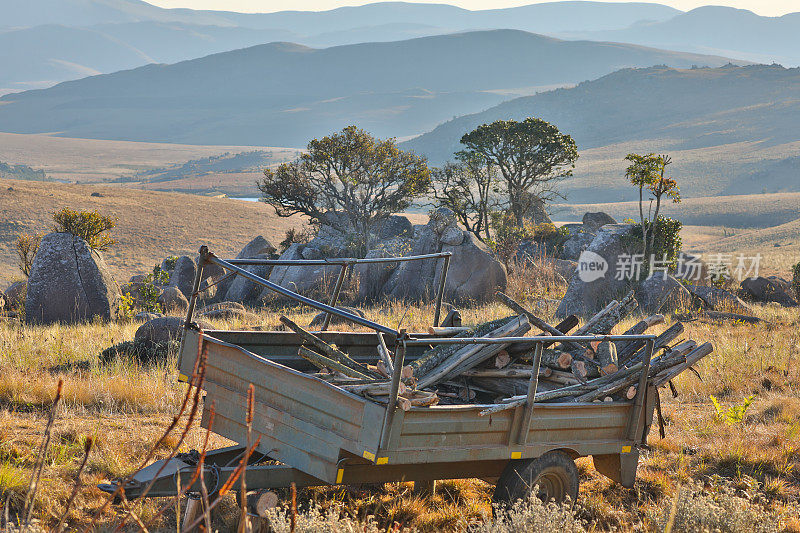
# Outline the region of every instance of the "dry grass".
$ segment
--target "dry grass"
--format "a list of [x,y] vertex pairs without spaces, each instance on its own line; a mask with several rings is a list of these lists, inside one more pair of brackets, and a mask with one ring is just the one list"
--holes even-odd
[[[687,371],[676,382],[679,398],[662,391],[667,437],[662,441],[654,427],[640,462],[639,478],[634,489],[623,489],[595,471],[589,459],[578,460],[582,486],[578,504],[573,508],[525,504],[493,521],[491,503],[492,486],[480,480],[440,481],[435,497],[423,498],[413,495],[411,483],[392,483],[377,487],[332,487],[300,490],[298,531],[383,531],[394,524],[422,531],[529,531],[533,530],[662,531],[674,508],[674,531],[754,531],[800,531],[800,320],[796,312],[772,306],[757,306],[754,312],[766,321],[756,325],[699,321],[687,323],[685,337],[715,343],[716,351],[697,366],[701,379]],[[15,322],[0,323],[0,500],[8,500],[11,515],[19,511],[46,419],[46,412],[59,376],[65,380],[64,400],[55,425],[54,440],[45,465],[43,487],[36,500],[35,515],[46,525],[57,521],[72,487],[86,435],[97,438],[69,524],[85,524],[105,500],[94,484],[130,473],[171,420],[186,389],[174,381],[173,361],[147,367],[117,360],[106,366],[98,364],[98,353],[115,342],[132,338],[137,323],[93,324],[78,326],[24,327]],[[395,302],[365,309],[367,317],[395,326],[423,331],[431,321],[433,305],[411,306]],[[520,268],[512,278],[509,293],[531,305],[542,296],[555,296],[559,289],[540,272]],[[251,322],[215,321],[218,328],[275,327],[279,314],[289,312],[300,324],[310,320],[314,312],[294,308],[263,310]],[[757,395],[741,422],[730,424],[717,417],[709,395],[715,395],[725,409]],[[465,324],[506,316],[509,310],[493,304],[462,310]],[[216,513],[215,526],[224,531],[235,528],[237,513],[233,500],[229,497]],[[164,501],[150,500],[136,505],[143,519],[151,518]],[[194,428],[180,451],[201,448],[203,432]],[[175,529],[175,514],[171,511],[157,521],[156,530]],[[272,518],[277,531],[288,531],[285,510]],[[118,509],[112,508],[102,516],[101,525],[116,523]],[[228,444],[222,437],[213,436],[212,447]],[[158,457],[166,456],[171,440],[157,452]],[[634,316],[618,327],[620,331],[632,325]],[[279,492],[285,502],[289,492]]]
[[[257,235],[262,235],[276,245],[283,239],[288,229],[301,223],[299,218],[278,218],[271,207],[261,203],[174,193],[154,192],[110,186],[71,185],[9,180],[0,180],[0,287],[4,288],[13,279],[21,277],[12,246],[17,234],[51,232],[53,213],[63,208],[94,210],[119,218],[113,236],[118,242],[104,256],[116,279],[123,283],[132,275],[148,271],[166,256],[188,254],[194,256],[203,243],[222,256],[235,256],[244,245]],[[100,192],[103,197],[92,197],[91,192]]]

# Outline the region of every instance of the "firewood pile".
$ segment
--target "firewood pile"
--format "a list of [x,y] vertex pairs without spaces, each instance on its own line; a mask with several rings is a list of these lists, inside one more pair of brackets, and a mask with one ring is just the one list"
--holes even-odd
[[[379,333],[375,365],[363,364],[284,317],[280,321],[304,340],[298,354],[320,370],[315,376],[350,392],[384,403],[390,397],[391,379],[395,372],[401,372],[398,394],[398,406],[405,410],[439,404],[479,404],[485,407],[480,414],[485,415],[516,407],[526,402],[533,372],[537,373],[535,402],[569,402],[628,401],[636,396],[647,350],[646,341],[640,339],[594,342],[543,342],[540,358],[534,357],[536,341],[483,344],[471,342],[432,345],[419,358],[398,369],[393,368],[393,354]],[[525,336],[533,327],[541,331],[537,336],[590,336],[611,334],[612,329],[635,310],[637,304],[632,294],[611,303],[580,327],[578,318],[572,315],[553,327],[503,293],[498,293],[498,298],[516,314],[472,327],[448,327],[430,328],[435,337],[470,338],[486,337],[499,339]],[[649,382],[656,386],[672,385],[671,380],[714,351],[711,343],[700,344],[682,337],[684,330],[682,322],[676,322],[656,337],[649,372]],[[639,335],[664,322],[663,315],[652,315],[641,320],[622,334]]]

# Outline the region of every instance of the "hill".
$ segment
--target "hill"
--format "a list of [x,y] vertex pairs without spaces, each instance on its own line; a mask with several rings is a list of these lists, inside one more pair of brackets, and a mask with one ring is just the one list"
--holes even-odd
[[[21,275],[16,267],[13,243],[18,234],[50,231],[53,213],[62,208],[97,210],[104,214],[119,217],[112,236],[119,241],[104,255],[118,281],[126,281],[130,275],[144,272],[169,255],[195,255],[203,243],[222,257],[233,257],[253,236],[262,235],[276,245],[284,238],[286,230],[301,223],[299,218],[278,218],[271,207],[261,203],[174,193],[146,191],[112,186],[74,185],[0,179],[0,288]],[[94,192],[101,193],[100,197],[90,196]]]
[[747,10],[721,6],[705,6],[675,16],[667,20],[642,22],[626,28],[595,32],[575,32],[570,36],[598,40],[610,40],[678,50],[725,55],[765,63],[777,62],[787,66],[800,66],[800,13],[793,13],[778,17],[764,17]]
[[0,131],[23,133],[55,132],[74,137],[187,143],[304,146],[308,140],[355,123],[380,136],[409,136],[425,131],[451,117],[484,109],[504,99],[509,91],[531,94],[535,87],[570,84],[623,67],[662,64],[687,67],[693,64],[718,65],[726,63],[724,58],[670,52],[631,45],[560,40],[514,30],[495,30],[429,37],[389,43],[370,43],[318,49],[287,43],[272,43],[169,65],[155,65],[63,83],[49,89],[6,95],[0,99]]
[[479,113],[454,119],[404,144],[438,163],[448,158],[458,149],[461,136],[481,124],[500,119],[523,119],[530,116],[542,117],[574,137],[582,154],[574,178],[563,184],[572,202],[633,200],[635,193],[623,178],[625,166],[624,155],[630,152],[672,152],[675,163],[671,170],[681,179],[684,196],[703,196],[800,190],[794,158],[800,155],[800,134],[796,127],[800,114],[800,69],[788,69],[778,66],[753,65],[739,67],[731,66],[709,69],[677,69],[662,67],[623,70],[577,86],[515,99]]

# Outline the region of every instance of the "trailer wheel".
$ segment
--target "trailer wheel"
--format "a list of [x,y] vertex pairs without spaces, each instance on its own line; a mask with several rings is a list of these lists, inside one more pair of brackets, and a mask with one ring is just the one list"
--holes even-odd
[[577,498],[579,482],[577,468],[572,458],[566,453],[556,450],[547,453],[536,459],[511,460],[497,482],[493,498],[494,503],[505,505],[511,505],[518,500],[529,498],[534,488],[538,486],[537,497],[545,502],[553,500],[559,503],[564,502],[568,497],[574,502]]

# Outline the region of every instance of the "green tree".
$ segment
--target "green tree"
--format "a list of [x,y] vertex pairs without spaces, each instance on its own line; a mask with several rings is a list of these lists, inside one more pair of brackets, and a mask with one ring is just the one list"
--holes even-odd
[[[649,257],[653,249],[657,226],[661,221],[659,216],[663,198],[671,199],[675,203],[679,203],[681,199],[679,187],[675,179],[666,176],[666,169],[672,162],[671,157],[667,155],[657,155],[652,153],[645,155],[632,153],[627,155],[625,159],[631,163],[626,170],[626,178],[634,185],[638,187],[639,193],[639,205],[640,221],[642,229],[643,251],[645,258]],[[644,209],[644,193],[645,189],[652,195],[650,208],[646,217]],[[655,209],[651,207],[653,198],[655,202]]]
[[117,242],[105,233],[116,227],[116,217],[102,215],[95,211],[78,211],[65,208],[53,214],[55,224],[53,231],[71,234],[83,238],[92,249],[99,251],[105,251],[112,245]]
[[521,122],[501,120],[482,125],[462,137],[461,142],[465,147],[466,151],[481,157],[496,168],[502,179],[507,207],[520,226],[537,202],[547,202],[559,197],[563,198],[558,189],[559,182],[571,175],[578,156],[577,146],[571,136],[562,134],[556,126],[537,118],[528,118]]
[[497,190],[498,179],[496,169],[481,156],[470,152],[462,151],[455,154],[456,162],[449,162],[440,168],[433,169],[433,192],[437,205],[451,209],[460,223],[480,240],[485,242],[491,239],[490,230],[490,214],[495,201],[493,195]]
[[35,256],[38,250],[42,237],[40,234],[20,234],[15,241],[15,250],[18,257],[18,266],[26,277],[29,276]]
[[[307,215],[314,221],[328,223],[347,234],[356,231],[366,246],[370,230],[393,213],[407,209],[415,199],[428,192],[431,184],[431,173],[424,158],[398,148],[394,139],[381,140],[354,126],[348,126],[341,131],[308,143],[306,152],[293,162],[281,164],[276,170],[267,169],[258,185],[263,201],[273,206],[279,215],[284,217],[299,214]],[[344,216],[344,221],[330,219],[323,216],[330,210]]]

